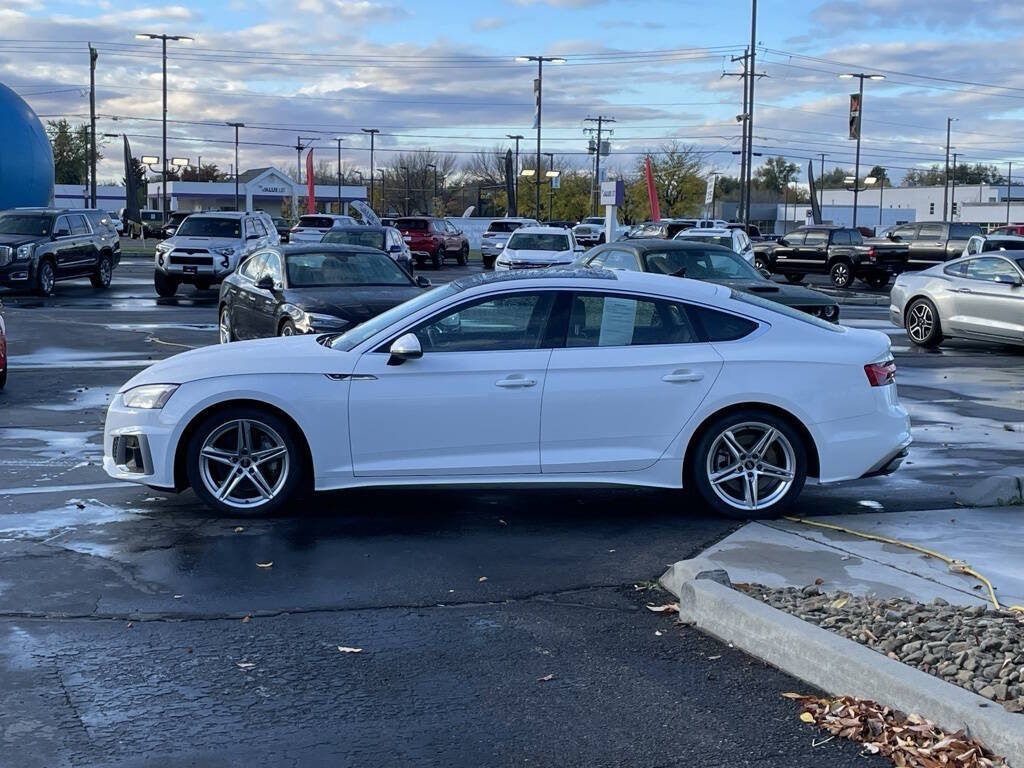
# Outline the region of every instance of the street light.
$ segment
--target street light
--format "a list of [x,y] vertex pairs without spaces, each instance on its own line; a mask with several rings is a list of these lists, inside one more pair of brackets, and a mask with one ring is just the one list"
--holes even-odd
[[162,204],[163,220],[165,224],[168,217],[168,198],[166,194],[166,184],[167,130],[167,41],[190,42],[194,39],[190,36],[147,33],[138,33],[134,36],[138,39],[160,40],[162,44],[162,155],[165,159],[165,164],[162,170]]
[[239,157],[238,153],[239,141],[239,128],[244,127],[244,123],[238,122],[226,122],[227,125],[234,128],[234,145],[235,155],[234,172],[235,190],[234,194],[235,198],[234,203],[235,212],[239,210]]
[[533,177],[536,173],[535,169],[531,168],[525,168],[521,170],[520,175],[524,177]]
[[337,143],[337,197],[338,213],[342,214],[342,151],[341,144],[345,137],[338,136],[334,138]]
[[[536,61],[538,66],[538,75],[535,84],[536,106],[536,167],[540,169],[541,145],[542,105],[542,70],[544,62],[559,64],[565,63],[566,59],[559,57],[546,57],[541,55],[533,56],[516,56],[514,61],[522,63]],[[535,184],[535,204],[538,218],[540,213],[540,182],[538,177]]]
[[431,202],[431,211],[436,213],[437,184],[437,169],[436,164],[425,164],[425,168],[431,168],[433,171],[433,196]]
[[[374,204],[374,143],[375,135],[379,133],[379,129],[371,128],[361,128],[362,132],[369,134],[370,138],[370,207],[372,208]],[[383,207],[383,183],[382,185],[382,209]]]
[[410,216],[410,174],[409,167],[405,166],[399,166],[399,169],[405,171],[406,187],[405,204],[404,208],[405,216]]
[[[859,82],[859,102],[858,127],[856,139],[857,143],[856,147],[855,178],[859,178],[859,169],[861,138],[861,130],[863,110],[864,105],[863,100],[863,96],[864,80],[884,80],[886,76],[879,74],[851,73],[843,73],[838,76],[842,79],[858,78]],[[854,185],[853,220],[852,226],[856,229],[857,223],[858,187]]]

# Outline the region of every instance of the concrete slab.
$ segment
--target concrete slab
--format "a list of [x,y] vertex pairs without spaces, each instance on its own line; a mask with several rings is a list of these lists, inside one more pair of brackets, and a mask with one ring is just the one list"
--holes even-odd
[[[845,590],[857,595],[872,594],[883,598],[900,597],[926,602],[939,596],[953,604],[987,603],[987,590],[974,588],[978,581],[968,576],[950,572],[946,563],[910,550],[841,533],[783,520],[748,524],[704,553],[701,558],[728,571],[733,582],[762,583],[768,586],[803,586],[823,578],[823,590]],[[817,517],[812,519],[912,543],[968,563],[992,581],[1002,604],[1024,606],[1024,506],[979,509],[965,508],[946,510]]]

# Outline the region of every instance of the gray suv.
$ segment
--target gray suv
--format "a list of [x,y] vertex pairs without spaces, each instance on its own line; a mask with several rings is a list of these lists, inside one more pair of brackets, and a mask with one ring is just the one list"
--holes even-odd
[[95,288],[104,289],[109,286],[113,271],[120,261],[120,241],[112,221],[105,211],[89,209],[21,208],[0,212],[0,286],[30,289],[43,296],[51,295],[58,280],[88,277]]

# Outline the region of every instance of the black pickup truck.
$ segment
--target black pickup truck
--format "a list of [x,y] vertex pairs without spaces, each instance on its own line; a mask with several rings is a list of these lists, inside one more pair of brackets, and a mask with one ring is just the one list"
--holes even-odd
[[839,226],[816,225],[799,228],[788,233],[776,242],[754,243],[755,266],[773,273],[781,274],[791,283],[800,282],[806,274],[828,274],[836,288],[849,288],[857,277],[873,288],[881,288],[887,285],[891,278],[906,269],[908,249],[905,243],[879,241],[865,242],[860,232],[855,229]]
[[965,223],[931,222],[919,222],[900,225],[891,228],[881,237],[867,242],[877,242],[901,244],[908,249],[908,259],[907,270],[922,270],[962,255],[969,239],[974,235],[982,234],[980,225]]

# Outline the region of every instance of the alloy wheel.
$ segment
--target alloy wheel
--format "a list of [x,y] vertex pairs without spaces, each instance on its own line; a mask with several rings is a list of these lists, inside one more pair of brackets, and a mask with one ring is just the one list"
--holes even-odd
[[934,318],[931,308],[926,304],[922,302],[914,306],[909,313],[906,327],[908,333],[913,340],[920,343],[928,339],[932,332],[934,325]]
[[46,295],[52,293],[54,285],[54,278],[53,269],[48,261],[44,261],[40,268],[39,282],[40,292]]
[[103,286],[109,286],[112,275],[112,269],[110,261],[104,258],[105,259],[101,259],[99,267],[100,279]]
[[270,502],[280,493],[288,478],[290,464],[288,447],[280,434],[263,422],[249,419],[237,419],[226,422],[210,432],[199,451],[199,473],[206,490],[221,503],[237,509],[252,509]]
[[837,263],[832,270],[832,277],[834,284],[838,287],[846,287],[850,280],[850,273],[848,268],[845,263]]
[[221,311],[219,323],[219,342],[222,344],[226,344],[232,342],[232,332],[229,312],[226,308]]
[[768,508],[785,496],[793,484],[796,472],[796,455],[793,447],[785,435],[773,426],[760,422],[744,422],[725,429],[715,439],[707,456],[706,471],[710,486],[719,499],[734,508],[746,511],[756,511]]

